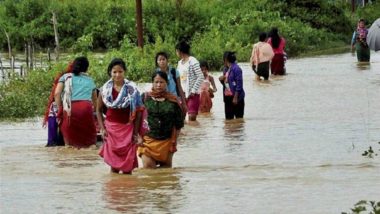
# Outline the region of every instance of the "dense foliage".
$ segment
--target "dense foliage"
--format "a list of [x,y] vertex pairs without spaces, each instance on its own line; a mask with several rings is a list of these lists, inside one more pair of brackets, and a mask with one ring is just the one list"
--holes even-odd
[[[207,60],[213,69],[220,69],[223,52],[227,50],[237,51],[238,61],[248,61],[253,43],[257,42],[259,33],[263,31],[269,31],[274,25],[287,40],[286,52],[291,56],[298,56],[311,51],[343,46],[349,42],[358,17],[366,17],[370,24],[376,19],[375,12],[380,10],[380,2],[359,10],[353,15],[345,1],[305,0],[253,0],[249,1],[233,0],[228,1],[218,0],[155,0],[143,1],[144,46],[142,50],[136,46],[135,1],[117,0],[67,0],[63,1],[49,0],[0,0],[0,46],[6,52],[8,47],[5,31],[9,36],[13,50],[23,51],[26,42],[33,42],[38,52],[46,52],[47,48],[54,49],[54,33],[52,21],[52,13],[57,14],[61,50],[69,54],[65,57],[61,57],[61,62],[52,66],[52,71],[59,71],[63,65],[78,55],[87,55],[90,60],[90,74],[99,86],[107,80],[106,68],[112,57],[123,57],[128,63],[128,78],[137,81],[147,81],[154,67],[154,56],[156,52],[164,50],[170,54],[170,62],[175,64],[178,59],[175,54],[174,45],[183,38],[191,43],[193,55],[200,60]],[[23,117],[41,114],[51,86],[51,82],[55,72],[33,71],[23,80],[16,76],[7,84],[0,86],[0,117]],[[93,53],[99,51],[105,52],[102,54]]]

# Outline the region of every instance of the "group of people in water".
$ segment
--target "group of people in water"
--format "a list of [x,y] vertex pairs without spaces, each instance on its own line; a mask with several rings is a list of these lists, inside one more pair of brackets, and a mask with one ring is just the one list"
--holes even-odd
[[287,58],[287,55],[285,51],[286,40],[280,36],[277,28],[272,28],[269,33],[263,32],[259,34],[259,42],[255,43],[253,46],[250,62],[252,66],[253,71],[257,74],[257,79],[259,80],[263,79],[264,80],[268,80],[269,76],[269,69],[273,75],[285,75],[286,73],[285,63]]
[[[176,46],[176,53],[180,60],[176,68],[169,64],[169,55],[165,52],[158,52],[155,57],[156,68],[151,77],[152,86],[149,91],[141,93],[134,82],[126,79],[127,66],[123,59],[115,58],[108,64],[107,75],[111,78],[98,89],[93,80],[87,73],[89,62],[86,57],[78,57],[61,73],[55,78],[44,118],[43,124],[48,126],[48,146],[67,145],[77,148],[86,148],[96,143],[98,131],[102,134],[103,143],[100,149],[99,154],[110,167],[112,172],[130,174],[138,165],[137,155],[141,158],[144,168],[171,167],[173,155],[177,150],[177,142],[179,134],[184,125],[186,114],[190,124],[197,119],[198,113],[210,112],[212,105],[212,99],[217,89],[213,76],[209,74],[209,67],[206,61],[199,61],[190,54],[190,45],[185,42],[179,42]],[[223,87],[223,99],[225,106],[225,116],[226,120],[244,117],[245,95],[242,70],[238,64],[235,52],[226,51],[223,56],[223,74],[218,78]],[[251,61],[253,69],[260,78],[268,79],[270,66],[273,74],[285,74],[284,61],[286,55],[284,51],[285,39],[279,37],[277,29],[273,29],[269,41],[265,33],[260,34],[260,41],[253,46]]]

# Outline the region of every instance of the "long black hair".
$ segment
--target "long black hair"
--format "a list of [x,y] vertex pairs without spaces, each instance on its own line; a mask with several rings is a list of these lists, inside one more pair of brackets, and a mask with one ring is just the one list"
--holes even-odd
[[278,29],[275,27],[270,30],[272,31],[270,31],[268,36],[271,38],[273,48],[278,48],[280,44],[281,39],[278,33]]
[[180,41],[177,45],[176,43],[175,49],[180,51],[181,53],[185,54],[190,55],[190,50],[191,48],[189,44],[185,41]]
[[83,56],[79,57],[75,58],[75,59],[73,63],[72,73],[75,75],[79,75],[80,72],[87,72],[89,66],[89,62],[87,58]]
[[229,51],[225,51],[223,56],[223,60],[226,60],[230,63],[235,63],[236,61],[236,57],[235,52]]

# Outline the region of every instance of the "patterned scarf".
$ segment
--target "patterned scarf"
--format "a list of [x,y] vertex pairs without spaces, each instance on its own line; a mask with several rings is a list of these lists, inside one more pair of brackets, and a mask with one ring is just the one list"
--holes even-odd
[[[62,76],[67,73],[70,73],[72,70],[73,66],[73,62],[70,62],[64,72],[58,73],[55,78],[53,83],[49,98],[48,99],[48,104],[47,104],[44,116],[44,124],[47,123],[49,115],[50,117],[51,115],[51,107],[53,106],[55,90],[59,80],[61,76]],[[58,112],[54,112],[55,114]]]
[[63,101],[63,110],[67,112],[68,117],[72,116],[71,115],[71,105],[72,87],[72,73],[67,73],[65,76],[64,88]]
[[358,35],[358,39],[366,39],[368,31],[365,27],[362,28],[358,27],[357,30]]
[[109,108],[117,109],[126,108],[130,107],[131,116],[132,114],[134,115],[136,110],[143,106],[140,93],[134,83],[126,79],[124,79],[124,83],[116,99],[114,101],[112,95],[112,90],[114,85],[114,81],[110,78],[103,86],[101,91],[103,99],[104,104]]

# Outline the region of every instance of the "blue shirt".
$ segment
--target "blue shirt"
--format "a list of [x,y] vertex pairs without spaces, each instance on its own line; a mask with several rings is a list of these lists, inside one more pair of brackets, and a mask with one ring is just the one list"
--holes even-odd
[[[175,69],[170,66],[169,65],[168,70],[169,70],[167,74],[168,75],[168,79],[167,90],[168,92],[173,94],[178,97],[180,97],[181,96],[177,94],[177,92],[176,88],[177,84],[176,80],[173,76],[172,73],[172,69]],[[179,78],[180,76],[179,72],[176,68],[176,78]],[[159,68],[157,68],[155,72],[160,71],[162,70]],[[165,72],[166,74],[166,71],[162,71]]]
[[[243,81],[242,70],[236,63],[232,63],[231,65],[230,72],[228,78],[229,87],[230,87],[232,93],[235,94],[236,91],[238,94],[238,99],[239,101],[245,98],[245,92],[243,88]],[[225,75],[228,70],[225,66],[223,74]]]
[[[72,76],[72,94],[71,99],[72,101],[81,100],[87,100],[91,101],[92,99],[92,94],[94,89],[95,91],[96,87],[96,86],[92,78],[86,75],[82,74],[77,75],[71,74]],[[61,81],[64,85],[65,80],[69,74],[64,74],[59,80],[60,83]]]

